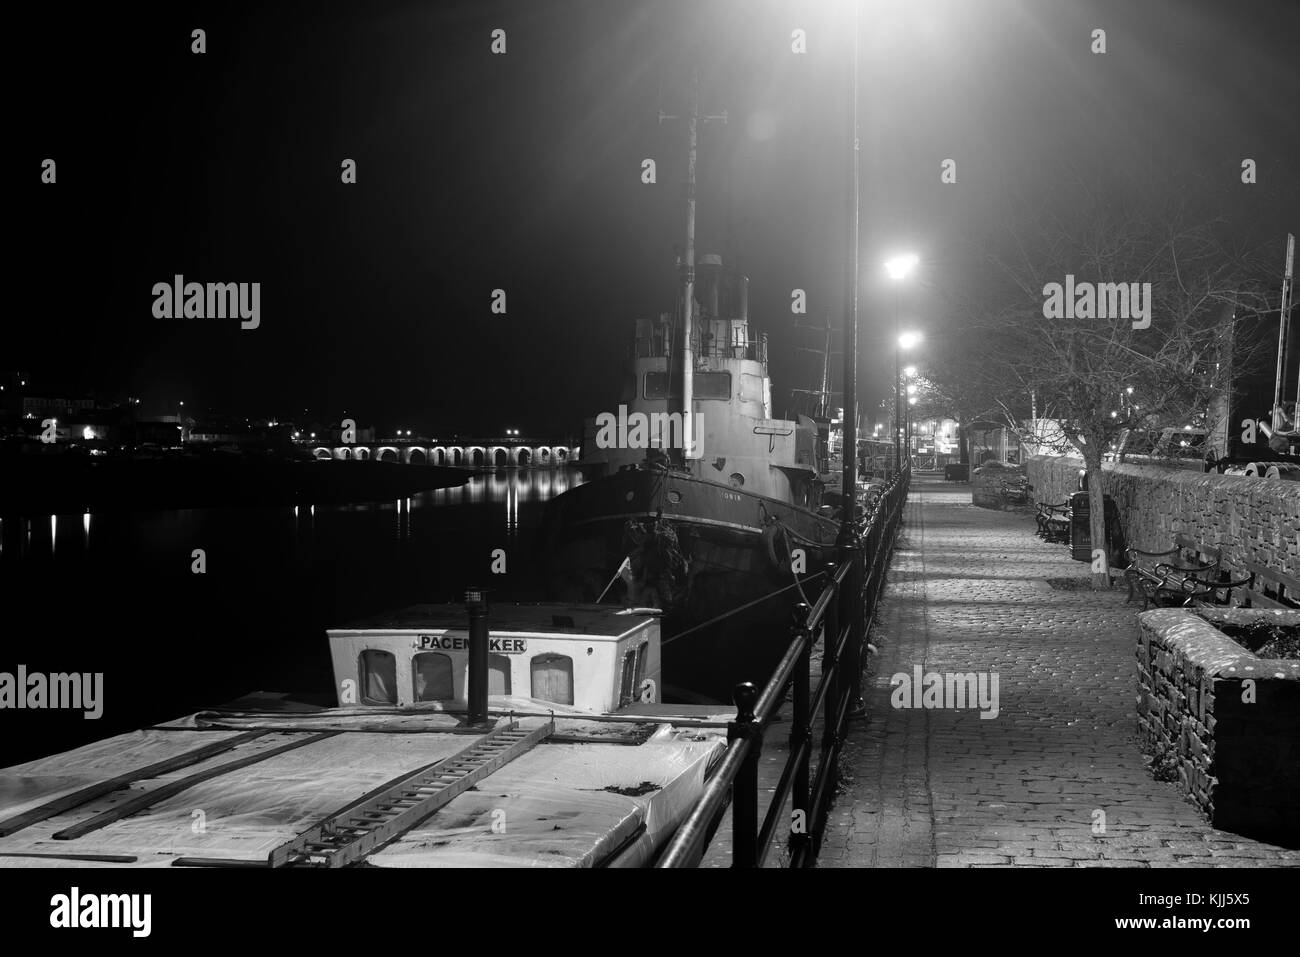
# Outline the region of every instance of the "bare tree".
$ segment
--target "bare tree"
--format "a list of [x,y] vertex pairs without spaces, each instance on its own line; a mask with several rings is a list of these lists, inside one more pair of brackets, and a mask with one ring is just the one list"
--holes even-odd
[[966,393],[997,407],[1022,440],[1038,449],[1081,455],[1087,472],[1093,551],[1093,587],[1109,587],[1101,475],[1102,462],[1124,431],[1210,427],[1211,408],[1230,386],[1233,341],[1239,324],[1268,310],[1267,274],[1253,254],[1231,248],[1217,236],[1218,222],[1189,223],[1178,211],[1089,200],[1086,215],[1066,219],[1046,209],[1023,214],[987,247],[988,281],[981,292],[965,296],[967,317],[960,374],[969,379]]

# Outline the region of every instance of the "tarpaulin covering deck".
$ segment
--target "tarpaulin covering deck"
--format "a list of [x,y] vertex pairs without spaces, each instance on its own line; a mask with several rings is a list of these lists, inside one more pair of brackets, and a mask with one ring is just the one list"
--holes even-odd
[[[385,714],[365,709],[334,709],[306,714],[202,714],[174,722],[171,728],[132,732],[0,771],[0,824],[83,789],[218,742],[230,742],[253,729],[265,732],[212,756],[142,778],[0,837],[0,866],[166,866],[181,857],[231,861],[265,861],[270,851],[388,782],[461,751],[482,735],[456,726],[456,719],[436,712]],[[386,866],[585,866],[607,862],[616,850],[619,864],[642,861],[674,826],[700,792],[708,760],[721,748],[724,734],[716,729],[673,729],[658,723],[659,731],[637,747],[623,743],[543,744],[489,775],[475,788],[457,796],[417,828],[369,858],[369,863]],[[65,840],[53,836],[148,793],[279,748],[284,752],[209,777],[121,818]],[[608,731],[610,726],[567,716],[560,722],[571,730]],[[76,855],[136,858],[136,862],[75,860]]]

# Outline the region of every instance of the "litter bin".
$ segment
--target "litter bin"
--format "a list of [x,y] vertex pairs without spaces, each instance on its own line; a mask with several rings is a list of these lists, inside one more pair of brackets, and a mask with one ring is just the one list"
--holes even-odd
[[[1073,560],[1091,563],[1092,559],[1090,500],[1087,491],[1079,491],[1072,494],[1069,501],[1071,515],[1070,534],[1071,556]],[[1117,507],[1110,495],[1104,495],[1106,549],[1109,567],[1121,567],[1124,548],[1124,540]]]

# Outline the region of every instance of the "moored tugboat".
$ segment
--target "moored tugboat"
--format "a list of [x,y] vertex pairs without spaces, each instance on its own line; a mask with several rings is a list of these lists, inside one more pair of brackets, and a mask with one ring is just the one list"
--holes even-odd
[[[773,418],[766,336],[751,333],[748,314],[748,278],[712,254],[695,258],[695,163],[698,90],[692,89],[686,252],[679,264],[682,279],[674,312],[636,322],[624,389],[616,409],[587,420],[580,463],[585,483],[549,502],[542,537],[550,598],[577,601],[619,600],[630,606],[654,606],[664,610],[665,678],[673,692],[729,701],[732,686],[743,679],[762,683],[789,642],[790,602],[800,600],[801,579],[831,561],[838,534],[838,506],[826,501],[826,429],[810,417]],[[624,422],[651,423],[640,436]]]

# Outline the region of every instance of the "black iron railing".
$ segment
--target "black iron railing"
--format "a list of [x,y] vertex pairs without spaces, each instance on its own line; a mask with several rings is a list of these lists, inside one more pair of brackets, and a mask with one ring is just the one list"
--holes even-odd
[[[827,568],[827,584],[812,605],[797,604],[790,647],[761,693],[748,681],[735,689],[736,719],[729,724],[727,749],[699,801],[660,856],[656,867],[694,867],[701,861],[710,835],[730,799],[732,806],[732,867],[762,867],[778,832],[788,835],[790,867],[808,867],[816,860],[837,781],[838,758],[849,716],[863,708],[861,686],[864,652],[908,490],[911,472],[904,470],[885,488],[852,542],[843,548],[840,562]],[[788,755],[765,815],[759,823],[759,764],[766,732],[789,693],[793,699]],[[814,689],[811,676],[811,653],[819,641],[823,648],[821,677]],[[819,761],[812,776],[813,731],[819,710],[822,714]]]

